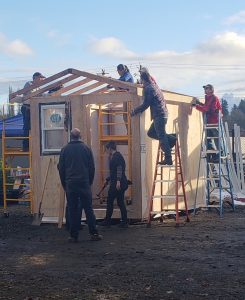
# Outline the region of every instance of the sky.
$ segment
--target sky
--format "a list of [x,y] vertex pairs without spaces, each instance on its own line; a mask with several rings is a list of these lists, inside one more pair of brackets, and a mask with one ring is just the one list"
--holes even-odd
[[147,67],[162,89],[169,90],[198,97],[203,97],[203,85],[210,83],[214,85],[216,95],[226,98],[231,106],[245,96],[245,0],[202,1],[194,0],[127,0],[121,1],[103,0],[92,0],[88,1],[76,0],[63,1],[53,0],[31,1],[27,0],[2,0],[1,4],[0,17],[0,103],[7,101],[8,87],[22,88],[25,82],[31,79],[33,73],[37,71],[49,76],[68,68],[73,68],[97,74],[104,69],[109,76],[117,78],[116,66],[121,63],[126,64],[135,78],[139,75],[138,71],[140,65]]

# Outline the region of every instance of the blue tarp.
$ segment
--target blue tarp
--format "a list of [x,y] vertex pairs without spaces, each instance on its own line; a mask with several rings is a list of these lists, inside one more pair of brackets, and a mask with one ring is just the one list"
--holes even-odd
[[[7,118],[4,121],[5,131],[5,135],[8,136],[23,136],[23,118],[22,114],[20,114],[15,116]],[[0,139],[2,135],[3,125],[3,120],[0,120]]]

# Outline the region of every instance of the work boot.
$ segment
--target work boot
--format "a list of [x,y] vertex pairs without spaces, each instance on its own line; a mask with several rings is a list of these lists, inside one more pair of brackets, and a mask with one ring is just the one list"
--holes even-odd
[[78,238],[76,237],[69,237],[68,240],[69,243],[77,243],[78,242]]
[[158,163],[161,165],[173,165],[173,162],[171,157],[167,158],[166,158],[162,161]]
[[111,222],[105,219],[103,221],[98,223],[99,227],[100,226],[108,227],[109,228],[111,224]]
[[120,228],[128,228],[128,223],[126,222],[119,222],[121,223],[117,226]]
[[98,241],[102,240],[103,236],[102,238],[102,235],[96,234],[91,234],[91,239],[90,237],[91,241]]

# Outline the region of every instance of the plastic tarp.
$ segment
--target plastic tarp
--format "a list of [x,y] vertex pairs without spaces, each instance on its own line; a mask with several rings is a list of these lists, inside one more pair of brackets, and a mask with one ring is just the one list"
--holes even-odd
[[14,136],[18,137],[19,136],[23,136],[23,118],[22,114],[20,114],[18,115],[4,119],[4,121],[2,120],[0,120],[0,138],[2,137],[3,123],[4,122],[5,131],[5,135],[8,136]]

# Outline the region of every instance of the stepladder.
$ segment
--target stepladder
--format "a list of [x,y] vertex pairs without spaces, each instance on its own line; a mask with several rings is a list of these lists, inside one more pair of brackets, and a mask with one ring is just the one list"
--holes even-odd
[[176,139],[176,143],[173,147],[171,152],[173,164],[171,165],[161,165],[162,160],[163,162],[164,154],[162,151],[159,142],[153,181],[152,188],[150,198],[148,218],[147,227],[150,227],[153,219],[161,218],[160,219],[161,222],[165,216],[170,215],[175,215],[175,222],[176,226],[180,226],[180,216],[184,215],[186,218],[186,222],[190,221],[188,209],[187,202],[184,179],[182,166],[181,159],[180,148],[178,139]]
[[200,156],[197,179],[197,186],[194,209],[194,214],[196,213],[198,193],[197,195],[199,180],[201,179],[205,181],[205,203],[204,208],[210,210],[213,208],[222,216],[226,207],[231,207],[234,211],[234,202],[233,189],[231,177],[232,170],[231,163],[231,154],[229,151],[227,144],[227,136],[226,136],[222,119],[220,112],[217,124],[204,124],[202,138],[202,143],[200,152]]

